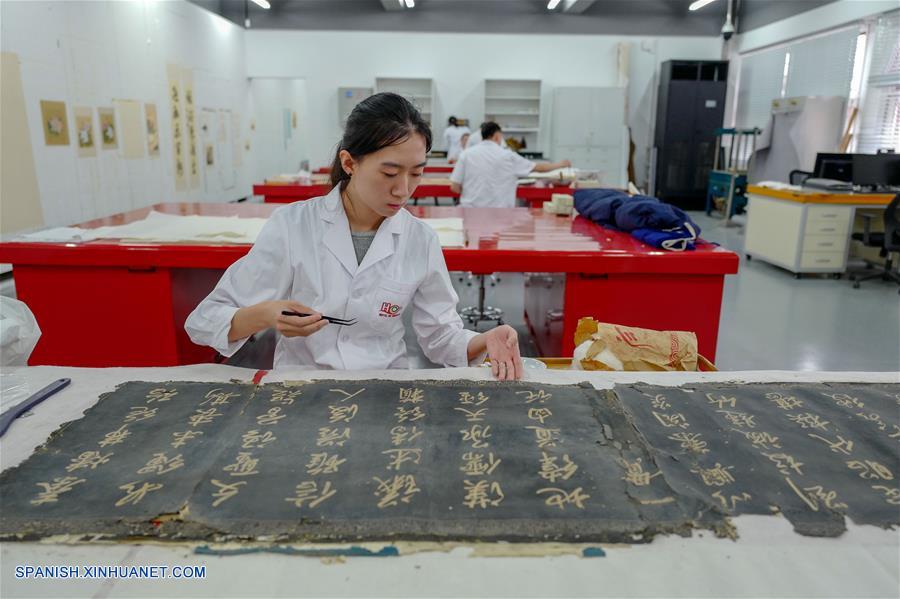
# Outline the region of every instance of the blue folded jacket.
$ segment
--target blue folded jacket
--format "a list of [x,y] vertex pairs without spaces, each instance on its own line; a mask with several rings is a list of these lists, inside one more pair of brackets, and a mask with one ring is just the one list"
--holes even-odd
[[574,205],[579,214],[600,224],[628,232],[644,242],[659,248],[676,251],[695,248],[693,242],[700,235],[700,229],[684,211],[677,207],[660,201],[656,198],[642,195],[629,196],[622,191],[611,189],[586,189],[574,191]]

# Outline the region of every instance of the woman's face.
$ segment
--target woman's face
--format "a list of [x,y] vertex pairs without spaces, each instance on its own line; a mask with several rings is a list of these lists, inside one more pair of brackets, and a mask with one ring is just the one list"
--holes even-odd
[[426,143],[422,134],[414,133],[401,142],[381,149],[356,160],[346,151],[340,152],[341,162],[345,171],[351,173],[351,195],[354,202],[360,202],[374,212],[383,217],[390,217],[404,208],[413,192],[420,182],[426,161]]

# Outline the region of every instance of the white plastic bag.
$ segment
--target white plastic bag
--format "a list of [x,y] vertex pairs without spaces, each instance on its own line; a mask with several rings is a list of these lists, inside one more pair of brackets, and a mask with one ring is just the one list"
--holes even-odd
[[4,296],[0,296],[0,366],[25,366],[41,335],[41,330],[33,314],[26,304],[18,300]]

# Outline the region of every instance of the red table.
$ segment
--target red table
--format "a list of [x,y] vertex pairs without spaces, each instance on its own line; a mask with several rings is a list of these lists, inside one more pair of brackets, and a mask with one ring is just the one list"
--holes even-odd
[[[574,330],[580,316],[592,316],[603,321],[646,328],[692,330],[698,333],[701,353],[714,361],[724,277],[737,272],[738,257],[732,252],[702,242],[695,252],[673,253],[656,250],[623,233],[608,230],[577,216],[574,220],[527,208],[499,209],[447,207],[409,207],[414,216],[436,218],[463,217],[468,246],[443,249],[448,268],[455,271],[553,273],[565,275],[561,319],[555,312],[559,307],[548,303],[556,291],[531,284],[526,291],[526,316],[543,355],[572,355]],[[12,263],[18,297],[29,305],[44,332],[29,363],[77,366],[164,366],[211,361],[215,352],[191,343],[182,327],[187,316],[214,286],[222,271],[248,251],[249,245],[202,245],[107,241],[72,243],[0,242],[0,263]],[[268,216],[277,205],[170,203],[153,206],[158,211],[173,214]],[[146,217],[150,207],[79,225],[88,228],[131,222]]]
[[[428,165],[424,167],[424,173],[428,174],[439,173],[446,173],[448,174],[452,172],[454,167],[453,165]],[[331,171],[331,167],[320,167],[313,172],[316,174],[330,174]]]
[[[258,184],[253,186],[253,195],[264,196],[264,203],[289,203],[306,200],[325,195],[331,190],[331,186],[326,184],[301,185],[297,184]],[[549,201],[554,193],[572,194],[573,190],[567,185],[546,185],[540,183],[533,185],[525,185],[517,187],[517,198],[529,203],[534,207],[541,207],[544,201]],[[449,184],[446,180],[436,179],[431,183],[427,178],[416,188],[411,197],[415,199],[430,198],[458,198],[459,194],[452,191]]]

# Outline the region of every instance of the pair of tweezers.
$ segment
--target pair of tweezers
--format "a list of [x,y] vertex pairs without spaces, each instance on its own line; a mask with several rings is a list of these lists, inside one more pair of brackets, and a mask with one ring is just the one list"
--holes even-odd
[[[322,318],[332,324],[344,326],[351,326],[357,323],[357,319],[341,319],[327,316],[323,316]],[[288,311],[282,311],[281,314],[287,316],[309,317],[313,314]]]
[[72,381],[68,378],[62,378],[41,389],[22,402],[9,409],[0,416],[0,436],[3,435],[17,418],[65,387]]

